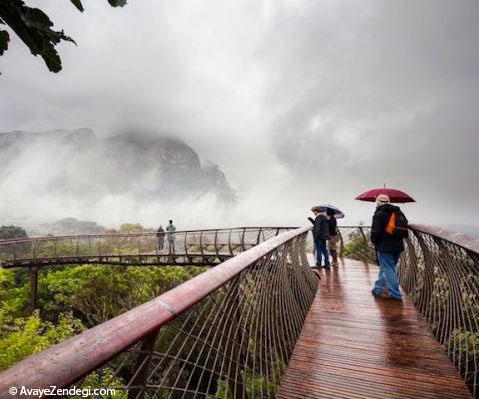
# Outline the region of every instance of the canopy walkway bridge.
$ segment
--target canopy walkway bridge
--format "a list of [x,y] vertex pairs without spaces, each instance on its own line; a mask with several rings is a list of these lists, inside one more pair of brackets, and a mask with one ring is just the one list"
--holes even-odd
[[403,302],[372,297],[370,289],[377,273],[377,266],[367,227],[339,227],[341,262],[330,270],[311,270],[310,228],[242,228],[175,233],[175,246],[166,250],[159,249],[156,234],[50,237],[0,242],[1,267],[27,267],[31,272],[33,307],[39,267],[84,263],[129,266],[202,265],[211,268],[156,298],[50,348],[30,356],[0,374],[0,398],[12,398],[10,387],[88,389],[97,381],[117,390],[116,397],[128,398],[479,398],[479,240],[430,227],[413,225],[398,270],[402,289],[407,296]]

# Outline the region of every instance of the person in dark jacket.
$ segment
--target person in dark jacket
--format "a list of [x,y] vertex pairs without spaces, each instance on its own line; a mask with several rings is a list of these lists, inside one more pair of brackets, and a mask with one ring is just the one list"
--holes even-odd
[[329,268],[330,266],[329,255],[327,247],[327,240],[329,239],[330,235],[328,220],[327,215],[318,208],[316,207],[311,209],[316,217],[314,219],[310,218],[308,219],[314,224],[313,231],[313,236],[315,245],[316,253],[316,267],[321,267],[322,261],[323,256],[324,258],[324,267]]
[[164,243],[165,231],[162,226],[161,224],[158,229],[156,234],[158,242],[158,250],[160,253],[163,252],[164,247]]
[[332,265],[336,265],[338,260],[337,257],[337,246],[338,238],[337,225],[337,221],[335,217],[335,211],[329,207],[326,211],[328,218],[329,232],[330,238],[328,241],[328,249],[330,254],[332,258]]
[[391,205],[388,195],[380,194],[376,199],[377,208],[373,217],[371,231],[371,240],[375,246],[380,269],[379,270],[378,278],[372,290],[373,295],[379,297],[387,287],[389,293],[389,297],[398,300],[402,300],[402,295],[399,289],[399,282],[396,267],[401,254],[404,250],[403,239],[386,232],[386,228],[393,212],[400,212],[400,207]]

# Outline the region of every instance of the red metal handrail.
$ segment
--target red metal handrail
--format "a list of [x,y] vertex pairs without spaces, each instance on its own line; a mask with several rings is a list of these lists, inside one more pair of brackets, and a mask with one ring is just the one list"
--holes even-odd
[[475,236],[433,226],[424,225],[418,224],[411,224],[410,228],[439,238],[460,246],[473,252],[479,253],[479,236]]

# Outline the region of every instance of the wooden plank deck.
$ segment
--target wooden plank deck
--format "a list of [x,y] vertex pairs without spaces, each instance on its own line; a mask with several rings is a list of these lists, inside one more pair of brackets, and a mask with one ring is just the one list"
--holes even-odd
[[378,267],[351,260],[346,260],[329,271],[317,270],[323,278],[280,386],[277,397],[283,399],[306,398],[392,398],[396,399],[411,398],[471,398],[469,391],[421,316],[417,313],[412,303],[406,297],[403,303],[383,298],[377,299],[372,296],[370,291],[377,274]]

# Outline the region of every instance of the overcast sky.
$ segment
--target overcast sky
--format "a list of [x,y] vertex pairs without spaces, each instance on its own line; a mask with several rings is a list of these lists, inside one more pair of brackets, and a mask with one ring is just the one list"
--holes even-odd
[[[9,50],[0,59],[0,131],[89,127],[101,136],[111,135],[127,128],[146,128],[181,137],[203,157],[220,165],[240,197],[237,207],[219,215],[213,206],[204,203],[199,209],[169,209],[169,213],[190,227],[217,224],[303,224],[311,206],[325,201],[339,205],[349,217],[343,223],[368,222],[374,205],[352,200],[360,192],[385,184],[408,192],[419,202],[403,206],[411,221],[432,224],[449,223],[479,225],[479,160],[479,1],[404,1],[210,0],[206,2],[179,0],[130,0],[126,8],[110,9],[106,1],[84,0],[85,12],[81,15],[68,1],[26,1],[46,9],[55,24],[78,42],[78,48],[68,42],[58,46],[64,69],[58,74],[49,73],[41,59],[32,57],[25,46],[14,37]],[[138,220],[146,224],[157,215],[154,207],[146,214],[131,206],[120,214],[130,221]],[[100,219],[101,208],[83,217]],[[36,193],[23,193],[33,201]],[[121,222],[113,217],[110,224]]]

